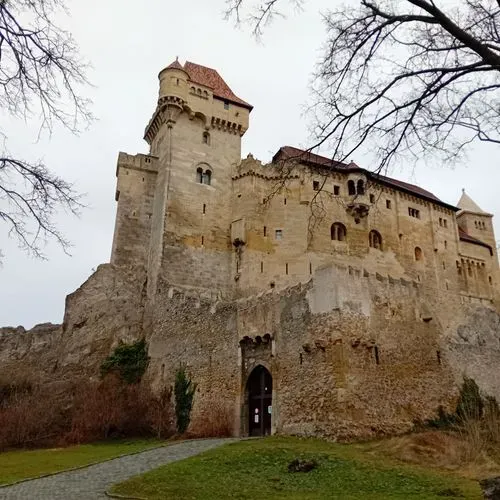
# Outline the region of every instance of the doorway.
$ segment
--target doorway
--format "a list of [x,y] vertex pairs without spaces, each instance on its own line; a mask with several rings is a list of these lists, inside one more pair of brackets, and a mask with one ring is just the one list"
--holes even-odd
[[269,371],[261,365],[254,368],[249,377],[247,382],[248,398],[249,422],[249,436],[265,436],[271,434],[272,400],[272,377]]

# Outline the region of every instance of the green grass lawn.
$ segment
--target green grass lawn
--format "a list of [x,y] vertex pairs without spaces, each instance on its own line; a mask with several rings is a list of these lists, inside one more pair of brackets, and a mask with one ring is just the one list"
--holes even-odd
[[[244,441],[228,445],[179,462],[164,466],[115,486],[112,491],[116,493],[150,499],[203,500],[238,499],[342,499],[384,500],[391,499],[449,499],[454,498],[481,499],[482,495],[477,482],[460,477],[451,473],[439,472],[420,467],[400,464],[390,459],[367,453],[362,446],[328,443],[320,440],[283,437],[273,437],[265,439]],[[295,458],[316,459],[319,463],[319,467],[307,473],[289,473],[287,469],[289,462]]]
[[53,449],[27,450],[19,450],[0,453],[0,484],[11,483],[23,479],[38,477],[45,474],[57,472],[76,467],[102,461],[122,455],[136,452],[159,445],[161,441],[151,440],[121,440]]

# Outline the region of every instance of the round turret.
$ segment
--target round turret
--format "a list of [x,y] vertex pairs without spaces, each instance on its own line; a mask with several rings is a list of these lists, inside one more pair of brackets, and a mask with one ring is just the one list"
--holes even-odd
[[161,71],[159,74],[160,87],[159,92],[159,101],[163,98],[186,101],[188,89],[187,81],[189,76],[177,59],[175,61]]

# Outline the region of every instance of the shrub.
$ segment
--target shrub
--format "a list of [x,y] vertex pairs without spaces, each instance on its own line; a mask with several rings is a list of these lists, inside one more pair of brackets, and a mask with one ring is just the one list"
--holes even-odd
[[172,393],[172,388],[163,387],[157,396],[151,397],[149,407],[149,419],[152,430],[158,439],[163,438],[171,434],[173,423],[173,416],[171,399]]
[[67,416],[62,408],[62,404],[51,393],[43,393],[39,390],[33,390],[29,392],[20,392],[10,395],[9,404],[0,408],[0,449],[15,447],[37,446],[53,442],[67,430]]
[[121,379],[117,374],[112,373],[99,382],[90,383],[78,390],[74,400],[70,432],[64,439],[68,442],[85,442],[117,437],[127,437],[149,435],[151,431],[147,415],[149,401],[151,397],[149,390],[137,384],[130,385]]
[[138,383],[141,379],[145,372],[149,362],[149,357],[147,353],[147,344],[145,340],[141,339],[131,344],[121,344],[114,349],[113,353],[108,356],[101,366],[101,376],[104,377],[111,373],[118,373],[121,378],[129,384]]
[[206,410],[201,413],[193,422],[189,434],[194,437],[200,438],[217,437],[228,437],[232,435],[233,427],[233,414],[231,405],[218,399],[214,399]]
[[478,419],[482,418],[484,405],[479,388],[475,381],[471,378],[464,376],[464,378],[456,410],[456,415],[459,419],[466,420],[470,418],[474,419]]
[[178,433],[183,434],[187,429],[190,422],[190,418],[196,386],[187,374],[185,365],[180,365],[180,366],[176,373],[175,384],[174,388],[175,398],[176,425]]

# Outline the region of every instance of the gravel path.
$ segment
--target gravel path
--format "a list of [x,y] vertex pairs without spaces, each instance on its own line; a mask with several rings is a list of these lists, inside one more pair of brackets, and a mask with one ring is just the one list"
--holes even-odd
[[109,498],[104,493],[114,484],[121,482],[133,476],[141,474],[165,464],[184,459],[230,442],[236,439],[209,439],[205,440],[188,441],[118,458],[77,470],[65,472],[43,478],[31,480],[0,489],[0,499],[19,500],[29,500],[33,499],[48,500],[89,500]]

